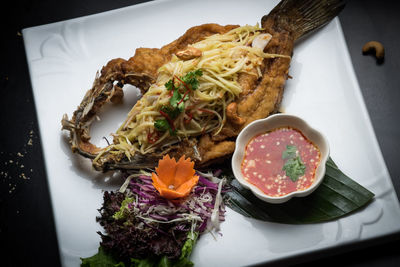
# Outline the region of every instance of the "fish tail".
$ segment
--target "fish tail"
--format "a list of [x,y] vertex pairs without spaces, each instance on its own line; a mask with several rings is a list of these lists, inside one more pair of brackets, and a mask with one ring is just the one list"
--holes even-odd
[[262,17],[261,22],[262,27],[266,29],[271,29],[278,32],[287,31],[291,33],[294,40],[295,40],[312,31],[321,27],[331,21],[334,17],[338,15],[345,5],[342,0],[282,0],[269,14]]

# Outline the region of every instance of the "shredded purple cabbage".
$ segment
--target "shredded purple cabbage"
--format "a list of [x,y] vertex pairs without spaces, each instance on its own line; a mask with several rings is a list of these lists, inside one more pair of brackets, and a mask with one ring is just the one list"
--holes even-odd
[[[138,258],[147,258],[151,256],[166,256],[171,259],[177,259],[180,255],[182,246],[191,232],[201,233],[212,228],[211,218],[217,195],[219,185],[198,174],[200,179],[189,196],[182,200],[171,201],[161,197],[152,184],[151,176],[142,175],[131,179],[127,188],[124,193],[118,192],[105,192],[103,207],[99,210],[101,215],[97,219],[105,230],[105,234],[99,232],[102,239],[101,244],[106,251],[121,259]],[[225,221],[225,209],[222,201],[219,207],[219,221]]]

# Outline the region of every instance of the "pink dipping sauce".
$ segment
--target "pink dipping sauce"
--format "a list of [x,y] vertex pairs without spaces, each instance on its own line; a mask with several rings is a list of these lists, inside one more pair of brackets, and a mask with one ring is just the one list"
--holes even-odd
[[[245,151],[245,155],[241,165],[241,171],[245,179],[257,187],[266,194],[273,197],[283,196],[295,191],[302,191],[311,186],[314,181],[315,176],[315,172],[320,161],[320,150],[298,130],[288,127],[282,127],[263,134],[258,135],[252,138],[247,145]],[[297,154],[301,159],[305,166],[304,175],[301,176],[294,182],[288,177],[283,169],[286,159],[281,158],[287,146],[296,146],[297,150]]]

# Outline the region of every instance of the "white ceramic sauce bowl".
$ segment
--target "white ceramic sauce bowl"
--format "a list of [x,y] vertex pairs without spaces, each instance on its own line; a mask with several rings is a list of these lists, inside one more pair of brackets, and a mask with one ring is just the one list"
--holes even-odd
[[[263,119],[257,120],[251,123],[244,128],[237,137],[235,150],[232,159],[232,167],[234,176],[242,186],[252,191],[254,195],[260,199],[269,203],[282,203],[287,201],[294,197],[303,197],[312,193],[321,183],[325,174],[325,166],[329,156],[329,145],[327,140],[322,133],[313,128],[306,122],[297,116],[285,114],[276,114]],[[309,140],[317,146],[320,151],[320,162],[316,170],[315,177],[313,184],[305,190],[292,192],[286,195],[277,197],[269,196],[257,187],[244,179],[241,169],[242,162],[244,158],[246,146],[252,138],[258,135],[282,127],[291,127],[298,130]]]

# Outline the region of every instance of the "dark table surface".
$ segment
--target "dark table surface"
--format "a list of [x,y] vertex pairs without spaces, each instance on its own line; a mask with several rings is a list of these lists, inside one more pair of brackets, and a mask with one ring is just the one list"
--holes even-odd
[[[0,242],[2,246],[0,266],[60,266],[60,260],[46,176],[41,148],[41,143],[21,32],[23,28],[55,22],[127,6],[146,1],[130,1],[124,0],[102,1],[98,0],[40,1],[10,1],[11,7],[2,8],[2,30],[0,76],[1,94],[0,101],[1,127],[0,150]],[[400,70],[400,16],[397,1],[348,0],[346,8],[339,16],[358,81],[383,155],[397,193],[400,196],[400,166],[398,160],[400,124],[398,118],[400,114]],[[318,253],[278,263],[278,265],[298,264],[312,266],[325,265],[358,266],[400,266],[399,235],[392,235],[374,241]],[[360,52],[363,44],[371,40],[377,40],[385,44],[386,56],[383,63],[378,64],[372,56],[365,56]]]

